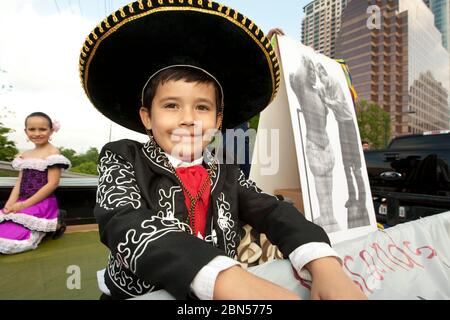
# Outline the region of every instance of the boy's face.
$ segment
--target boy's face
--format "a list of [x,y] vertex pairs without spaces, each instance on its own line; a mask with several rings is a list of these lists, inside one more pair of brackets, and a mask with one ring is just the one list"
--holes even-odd
[[214,133],[220,124],[221,118],[217,118],[217,110],[215,92],[215,87],[210,83],[205,83],[187,82],[182,80],[176,81],[172,80],[158,86],[156,93],[152,102],[151,111],[146,108],[140,108],[140,116],[145,127],[152,130],[154,138],[163,151],[175,157],[185,161],[191,161],[199,158],[202,156],[204,148],[209,144]]

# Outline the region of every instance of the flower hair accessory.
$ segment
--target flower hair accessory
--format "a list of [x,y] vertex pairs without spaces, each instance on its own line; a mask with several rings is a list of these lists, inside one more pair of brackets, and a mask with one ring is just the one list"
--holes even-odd
[[61,126],[60,122],[56,120],[53,120],[52,123],[52,127],[54,132],[58,132]]

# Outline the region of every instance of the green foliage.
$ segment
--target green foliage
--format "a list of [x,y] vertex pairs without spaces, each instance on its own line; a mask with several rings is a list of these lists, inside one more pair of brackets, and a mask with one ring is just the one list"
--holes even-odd
[[73,172],[82,173],[88,174],[97,175],[97,167],[96,162],[88,161],[90,162],[85,162],[75,167],[72,167],[71,171]]
[[19,171],[13,171],[0,169],[0,177],[18,177]]
[[18,150],[16,147],[15,142],[8,139],[7,134],[8,134],[13,131],[12,129],[5,127],[0,121],[0,160],[3,161],[12,161],[14,157],[18,152]]
[[72,165],[74,161],[76,156],[76,151],[72,149],[68,149],[63,147],[60,147],[59,149],[62,155],[69,159],[72,163]]
[[63,156],[67,157],[71,161],[72,165],[71,171],[81,173],[92,174],[97,175],[97,171],[96,166],[98,160],[99,154],[97,148],[92,147],[85,152],[81,154],[77,154],[75,150],[62,147],[58,148]]
[[390,115],[375,103],[364,100],[360,100],[357,106],[357,117],[360,134],[362,140],[369,140],[372,149],[377,149],[384,148],[390,140],[391,136],[391,132]]
[[257,115],[250,119],[249,122],[249,128],[251,128],[255,130],[257,130],[259,122],[260,114],[257,114]]

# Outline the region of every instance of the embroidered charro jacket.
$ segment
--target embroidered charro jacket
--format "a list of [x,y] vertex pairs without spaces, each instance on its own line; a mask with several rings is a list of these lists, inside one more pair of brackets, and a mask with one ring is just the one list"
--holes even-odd
[[246,180],[244,175],[237,166],[220,164],[208,151],[203,164],[210,174],[211,180],[211,193],[204,240],[194,236],[187,220],[188,214],[182,189],[167,158],[152,138],[144,145],[135,141],[123,140],[107,144],[102,150],[99,159],[99,180],[96,205],[94,212],[98,222],[101,241],[111,250],[105,274],[105,283],[114,298],[128,298],[141,295],[154,290],[165,289],[178,299],[186,299],[190,297],[190,285],[199,270],[218,255],[225,255],[233,258],[237,258],[237,249],[243,234],[242,226],[247,223],[260,233],[266,234],[268,239],[279,248],[285,257],[301,245],[311,242],[329,242],[327,235],[321,228],[309,222],[292,205],[262,191],[250,180]]

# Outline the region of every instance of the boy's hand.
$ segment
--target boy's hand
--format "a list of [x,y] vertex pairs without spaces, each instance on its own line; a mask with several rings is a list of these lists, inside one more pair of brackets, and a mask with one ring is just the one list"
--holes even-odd
[[333,257],[327,257],[312,261],[306,266],[311,273],[313,279],[311,291],[311,299],[318,300],[316,299],[325,300],[367,300],[366,296],[360,289],[345,273],[337,259]]
[[366,296],[354,282],[342,271],[339,273],[331,274],[327,277],[328,276],[323,276],[313,281],[311,291],[311,300],[367,300]]

